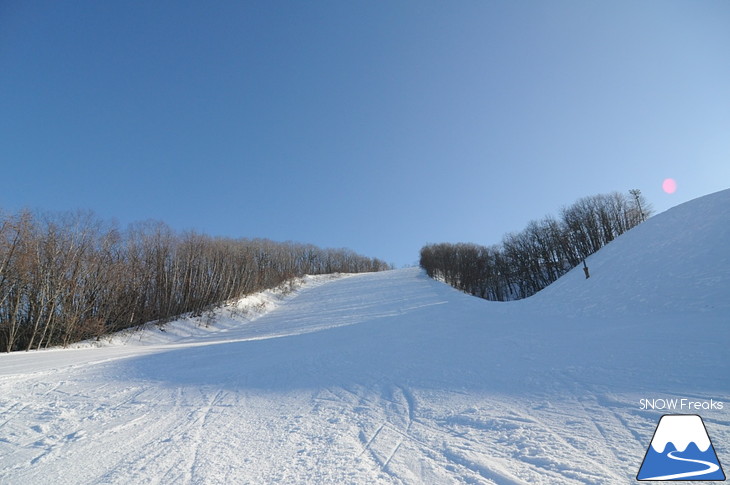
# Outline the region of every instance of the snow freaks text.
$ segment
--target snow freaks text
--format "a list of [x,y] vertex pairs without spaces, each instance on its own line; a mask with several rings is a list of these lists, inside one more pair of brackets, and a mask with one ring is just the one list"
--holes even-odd
[[656,399],[644,399],[639,400],[640,410],[660,410],[679,411],[722,410],[724,405],[722,401],[709,400],[697,401],[684,398],[676,398],[666,399],[662,398]]

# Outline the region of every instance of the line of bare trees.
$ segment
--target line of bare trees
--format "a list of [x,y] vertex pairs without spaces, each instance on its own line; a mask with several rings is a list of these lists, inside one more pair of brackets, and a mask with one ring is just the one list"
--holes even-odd
[[561,210],[560,219],[548,216],[538,221],[533,221],[521,232],[507,234],[499,245],[487,247],[469,243],[451,243],[431,244],[422,248],[420,254],[420,266],[433,278],[441,280],[463,291],[489,300],[502,301],[525,298],[546,287],[568,271],[582,262],[585,258],[644,220],[651,214],[652,209],[638,190],[633,190],[627,195],[617,192],[586,197]]
[[162,323],[187,312],[198,314],[230,300],[247,294],[276,286],[289,279],[306,274],[380,271],[391,267],[381,260],[364,257],[344,249],[322,249],[312,245],[256,239],[216,238],[193,232],[177,234],[162,222],[135,223],[123,231],[87,213],[38,216],[24,211],[16,214],[0,214],[0,351],[28,350],[62,345],[154,321]]

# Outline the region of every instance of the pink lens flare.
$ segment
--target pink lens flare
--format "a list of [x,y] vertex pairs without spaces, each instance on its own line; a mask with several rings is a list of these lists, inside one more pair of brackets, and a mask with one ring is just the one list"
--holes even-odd
[[662,185],[662,189],[668,194],[672,194],[676,191],[677,187],[677,184],[675,180],[671,178],[667,178],[663,181]]

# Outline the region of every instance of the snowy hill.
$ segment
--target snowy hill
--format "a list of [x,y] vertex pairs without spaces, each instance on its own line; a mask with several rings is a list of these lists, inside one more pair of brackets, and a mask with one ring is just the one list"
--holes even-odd
[[725,190],[682,204],[652,218],[623,235],[586,260],[592,277],[587,281],[580,266],[524,303],[544,311],[550,310],[562,314],[597,315],[712,312],[730,314],[730,190]]
[[[0,355],[0,483],[355,483],[632,484],[661,414],[676,412],[702,414],[721,463],[730,463],[730,403],[728,303],[730,294],[730,190],[689,202],[657,216],[618,239],[587,260],[593,277],[586,281],[580,268],[528,300],[507,303],[489,302],[459,293],[413,269],[314,280],[270,305],[270,311],[253,319],[222,311],[212,329],[186,332],[167,331],[175,337],[105,347]],[[646,409],[644,400],[705,403],[723,401],[723,409]]]

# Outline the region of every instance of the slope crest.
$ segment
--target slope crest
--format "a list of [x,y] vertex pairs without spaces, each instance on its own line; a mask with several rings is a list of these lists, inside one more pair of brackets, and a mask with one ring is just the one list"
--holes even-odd
[[585,280],[582,267],[575,268],[544,290],[521,302],[527,307],[546,312],[567,315],[600,315],[620,313],[646,314],[730,310],[730,258],[727,250],[730,246],[730,189],[689,201],[657,215],[624,234],[587,259],[591,277]]

